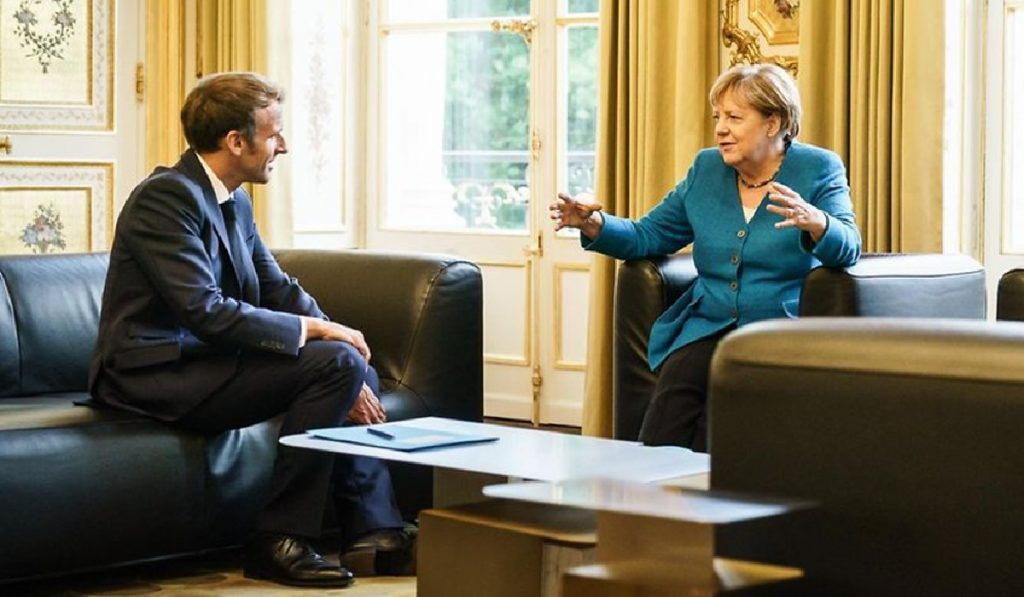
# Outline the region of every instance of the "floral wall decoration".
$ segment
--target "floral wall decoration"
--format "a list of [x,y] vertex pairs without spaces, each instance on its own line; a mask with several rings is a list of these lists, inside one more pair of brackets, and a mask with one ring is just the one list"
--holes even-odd
[[110,0],[0,0],[0,129],[15,131],[112,131],[114,126],[113,103],[114,1]]
[[34,253],[46,254],[52,252],[58,252],[67,248],[67,243],[64,233],[64,227],[60,212],[53,203],[37,205],[35,214],[29,223],[25,225],[20,239],[25,247],[29,248]]
[[70,39],[75,35],[76,19],[70,8],[73,0],[54,0],[54,9],[49,18],[52,28],[48,31],[41,31],[39,26],[42,15],[37,13],[43,3],[39,0],[22,0],[14,17],[16,24],[14,32],[20,39],[20,44],[27,52],[28,57],[37,59],[44,75],[48,73],[50,64],[54,59],[65,60],[64,52],[68,49]]
[[0,254],[44,254],[62,252],[85,252],[108,249],[113,217],[113,164],[102,162],[28,162],[0,161]]

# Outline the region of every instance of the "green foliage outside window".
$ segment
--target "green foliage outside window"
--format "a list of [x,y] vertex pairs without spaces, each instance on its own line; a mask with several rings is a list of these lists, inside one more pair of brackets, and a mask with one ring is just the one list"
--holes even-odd
[[[530,141],[529,110],[530,56],[528,47],[518,34],[485,32],[451,32],[447,34],[444,144],[446,176],[455,188],[455,209],[471,227],[490,227],[520,229],[526,227],[528,193],[516,192],[527,185]],[[568,151],[592,152],[595,144],[597,66],[596,62],[597,28],[583,27],[569,29]],[[529,0],[448,0],[448,18],[472,18],[504,16],[529,17]],[[590,169],[576,167],[570,162],[570,188],[584,186],[588,182],[572,180],[589,176]],[[497,152],[513,152],[504,156]]]

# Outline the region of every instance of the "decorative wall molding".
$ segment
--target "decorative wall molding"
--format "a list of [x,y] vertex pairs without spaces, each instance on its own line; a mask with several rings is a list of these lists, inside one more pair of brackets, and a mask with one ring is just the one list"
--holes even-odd
[[15,131],[112,131],[114,127],[114,88],[113,84],[115,15],[112,0],[56,0],[49,2],[36,2],[29,0],[0,0],[0,129]]
[[762,34],[769,45],[782,45],[798,43],[799,34],[798,19],[799,2],[795,0],[748,0],[748,18]]
[[114,215],[113,200],[114,166],[112,162],[42,161],[12,161],[0,160],[0,253],[82,252],[108,250]]
[[[722,12],[722,42],[725,48],[734,48],[731,53],[730,66],[742,64],[772,63],[787,69],[795,78],[798,73],[798,58],[794,56],[768,55],[763,52],[759,33],[743,29],[740,24],[740,0],[725,0],[725,6]],[[785,20],[778,8],[779,3],[785,4],[788,12],[795,19],[796,2],[781,0],[748,0],[749,14],[757,14],[760,19],[770,25],[776,21],[776,17],[768,18],[769,11],[774,11],[778,19]],[[781,34],[781,25],[777,33],[772,24],[772,35]],[[794,32],[794,41],[789,43],[797,43],[798,30]]]

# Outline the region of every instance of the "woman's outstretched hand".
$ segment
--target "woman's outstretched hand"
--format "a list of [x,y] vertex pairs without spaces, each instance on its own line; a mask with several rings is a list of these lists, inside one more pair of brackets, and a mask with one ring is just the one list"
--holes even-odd
[[593,238],[597,236],[603,224],[603,219],[599,217],[593,217],[595,213],[602,210],[603,206],[597,203],[587,201],[582,197],[574,198],[565,193],[558,193],[558,199],[549,206],[550,217],[555,223],[555,231],[568,227],[577,228],[588,237]]
[[775,227],[780,229],[789,228],[795,228],[809,233],[815,244],[825,232],[827,225],[827,219],[824,213],[816,207],[804,201],[798,193],[783,184],[773,181],[769,186],[769,200],[774,203],[765,206],[767,210],[784,218],[781,222],[776,222]]

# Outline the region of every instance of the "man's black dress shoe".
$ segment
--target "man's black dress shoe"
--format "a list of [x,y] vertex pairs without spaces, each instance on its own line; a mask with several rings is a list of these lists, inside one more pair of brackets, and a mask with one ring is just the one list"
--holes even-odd
[[330,588],[347,587],[353,583],[354,577],[350,571],[327,561],[303,538],[268,533],[256,535],[247,545],[243,576],[254,579],[262,579],[293,586]]
[[416,574],[416,549],[418,529],[413,525],[407,525],[401,528],[378,529],[365,535],[344,549],[340,556],[341,565],[351,570],[358,576],[407,576]]

